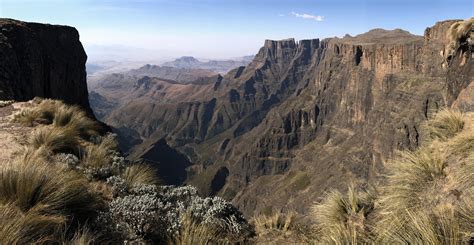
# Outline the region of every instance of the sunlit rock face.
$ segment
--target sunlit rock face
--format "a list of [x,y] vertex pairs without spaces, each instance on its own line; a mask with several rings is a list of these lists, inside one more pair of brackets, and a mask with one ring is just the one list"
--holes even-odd
[[[424,36],[416,36],[400,29],[388,30],[376,29],[354,37],[305,40],[297,41],[290,39],[277,41],[267,40],[249,65],[237,68],[222,76],[209,77],[195,82],[178,83],[150,77],[120,84],[104,83],[115,88],[123,86],[114,96],[121,94],[133,99],[115,106],[104,114],[104,120],[117,128],[125,141],[135,143],[127,146],[131,158],[142,158],[159,166],[168,165],[179,167],[180,177],[172,183],[189,183],[198,186],[201,193],[220,195],[231,200],[248,215],[267,210],[294,209],[303,212],[329,188],[344,188],[349,181],[375,183],[385,161],[398,149],[414,149],[424,141],[419,127],[442,107],[454,105],[467,110],[472,107],[472,46],[462,38],[450,56],[446,56],[446,48],[452,41],[447,35],[449,29],[457,20],[439,22],[427,29]],[[154,153],[166,148],[174,149],[174,157],[163,157]],[[177,164],[172,161],[177,156],[186,158],[185,164]],[[107,88],[98,92],[107,99]]]

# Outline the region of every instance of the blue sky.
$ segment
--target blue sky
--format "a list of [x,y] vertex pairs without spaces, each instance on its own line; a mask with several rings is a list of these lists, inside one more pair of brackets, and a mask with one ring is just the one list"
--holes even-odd
[[359,34],[374,28],[383,28],[388,29],[401,28],[421,36],[425,28],[440,20],[456,18],[466,18],[474,16],[474,0],[289,0],[67,0],[0,0],[0,17],[6,17],[29,21],[76,26],[81,35],[81,40],[92,58],[98,58],[102,51],[129,54],[138,59],[145,58],[165,58],[186,55],[208,58],[224,58],[255,54],[266,39],[280,39],[292,37],[297,39],[318,38]]

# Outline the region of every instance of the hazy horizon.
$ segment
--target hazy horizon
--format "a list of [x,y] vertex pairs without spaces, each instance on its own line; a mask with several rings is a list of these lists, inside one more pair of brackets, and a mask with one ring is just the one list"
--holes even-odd
[[0,17],[12,18],[27,21],[75,26],[80,33],[82,42],[91,60],[155,61],[161,62],[184,56],[192,56],[203,59],[226,59],[255,54],[263,44],[265,39],[277,39],[294,38],[298,40],[314,38],[340,37],[346,34],[356,35],[375,28],[393,29],[400,28],[421,36],[425,28],[440,20],[469,18],[474,15],[474,3],[470,0],[397,1],[391,0],[354,0],[322,1],[308,0],[280,0],[272,1],[230,0],[226,1],[208,0],[184,0],[180,1],[164,0],[97,0],[0,0]]

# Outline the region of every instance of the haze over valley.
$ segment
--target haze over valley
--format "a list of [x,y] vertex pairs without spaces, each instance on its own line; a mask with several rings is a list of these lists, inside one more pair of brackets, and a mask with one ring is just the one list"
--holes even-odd
[[472,244],[474,236],[474,2],[467,0],[406,1],[402,0],[371,1],[255,0],[145,0],[119,1],[0,0],[0,244],[344,244]]

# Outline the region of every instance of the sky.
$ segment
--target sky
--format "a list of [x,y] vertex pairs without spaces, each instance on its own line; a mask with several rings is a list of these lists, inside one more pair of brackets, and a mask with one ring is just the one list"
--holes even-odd
[[211,59],[223,59],[255,54],[263,44],[265,39],[281,39],[293,37],[297,40],[359,34],[374,28],[394,29],[399,28],[407,30],[415,34],[422,35],[426,27],[431,26],[437,21],[448,19],[464,19],[474,16],[474,0],[469,0],[0,0],[0,17],[17,19],[25,21],[67,25],[76,27],[90,59],[96,60],[107,59],[152,60],[167,59],[187,55]]

